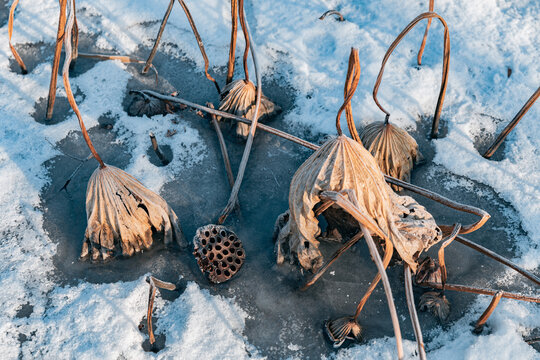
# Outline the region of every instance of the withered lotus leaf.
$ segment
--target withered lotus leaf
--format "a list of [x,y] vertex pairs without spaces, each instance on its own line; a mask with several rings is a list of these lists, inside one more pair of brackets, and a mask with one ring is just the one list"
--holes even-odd
[[[251,81],[247,81],[243,79],[239,79],[230,83],[223,89],[222,94],[223,98],[220,103],[219,110],[231,113],[252,120],[256,104],[256,87]],[[269,99],[262,94],[258,116],[259,119],[267,116],[271,116],[281,111],[280,107],[276,105]],[[249,132],[249,125],[242,123],[238,123],[236,131],[239,136],[246,138]]]
[[81,259],[89,256],[94,260],[105,260],[112,256],[119,254],[130,256],[152,246],[153,240],[152,235],[154,231],[163,232],[165,244],[175,241],[183,245],[183,237],[177,216],[163,198],[143,186],[137,179],[125,172],[113,166],[107,165],[103,167],[98,167],[92,175],[87,186],[86,203],[86,209],[88,222],[81,254]]
[[423,158],[418,149],[418,145],[414,138],[404,130],[392,124],[385,122],[379,121],[370,124],[365,127],[360,135],[361,140],[363,144],[371,153],[375,158],[381,170],[386,174],[405,181],[409,181],[411,172],[415,163],[417,163]]
[[411,198],[397,196],[386,183],[374,157],[359,143],[343,135],[329,140],[302,164],[293,177],[289,192],[289,212],[279,217],[277,223],[279,227],[276,237],[276,248],[278,264],[287,258],[291,261],[296,257],[303,269],[317,271],[322,264],[323,259],[319,249],[319,242],[316,238],[321,232],[313,209],[321,201],[320,194],[324,191],[336,191],[349,190],[355,193],[360,210],[374,221],[381,233],[392,242],[402,259],[408,263],[414,271],[417,265],[416,260],[421,252],[440,239],[440,231],[431,215]]

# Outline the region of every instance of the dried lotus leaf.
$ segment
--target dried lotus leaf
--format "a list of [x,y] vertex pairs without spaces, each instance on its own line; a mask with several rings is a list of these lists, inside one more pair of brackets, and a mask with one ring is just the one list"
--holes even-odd
[[[423,157],[419,151],[417,142],[404,130],[394,125],[384,122],[375,122],[366,126],[360,135],[361,140],[363,144],[371,153],[375,158],[382,172],[393,177],[409,182],[411,172],[415,163],[418,163]],[[399,188],[394,187],[397,191]]]
[[146,115],[147,117],[151,117],[157,115],[165,115],[173,112],[173,106],[166,102],[159,99],[141,95],[137,94],[133,99],[128,108],[128,115],[141,117]]
[[[318,249],[319,243],[316,239],[321,231],[313,210],[317,204],[321,202],[320,195],[323,191],[333,191],[352,190],[356,195],[360,210],[372,218],[382,234],[388,237],[403,260],[407,262],[414,271],[417,265],[416,260],[421,251],[440,239],[440,231],[429,213],[409,197],[403,199],[394,193],[387,184],[373,156],[360,143],[342,135],[326,142],[297,170],[291,182],[289,194],[289,220],[281,226],[277,233],[276,248],[279,264],[288,258],[292,261],[293,257],[297,258],[301,266],[307,270],[317,271],[322,264],[322,255]],[[421,217],[405,219],[416,210]],[[410,237],[401,231],[414,230]],[[426,229],[413,229],[421,224]],[[414,237],[421,234],[420,240]]]
[[177,216],[163,198],[145,187],[131,175],[113,166],[108,165],[96,169],[89,180],[86,197],[86,209],[88,222],[81,254],[81,259],[89,256],[94,260],[105,260],[112,256],[120,254],[130,256],[152,246],[153,242],[152,235],[154,231],[164,232],[164,241],[167,245],[175,240],[182,245],[183,237]]
[[[223,98],[220,103],[219,110],[231,113],[252,120],[256,104],[256,86],[250,81],[240,79],[230,83],[223,89],[222,94]],[[258,119],[268,116],[269,117],[281,111],[280,107],[276,105],[269,99],[266,96],[262,95],[258,115]],[[249,131],[249,124],[238,123],[236,132],[240,137],[247,138]]]

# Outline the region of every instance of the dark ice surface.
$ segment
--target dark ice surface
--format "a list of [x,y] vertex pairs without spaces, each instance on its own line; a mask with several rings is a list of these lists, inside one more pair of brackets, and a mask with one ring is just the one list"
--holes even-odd
[[[105,264],[94,264],[78,260],[86,225],[85,202],[86,183],[97,165],[94,160],[87,161],[65,191],[58,191],[79,162],[67,156],[57,156],[45,164],[52,182],[41,194],[45,228],[51,239],[58,244],[55,278],[59,285],[74,285],[81,281],[104,283],[134,280],[148,273],[166,281],[194,281],[211,293],[233,298],[250,316],[246,322],[245,334],[249,342],[271,358],[283,358],[298,354],[290,344],[301,346],[302,358],[316,358],[336,352],[323,334],[323,325],[326,320],[354,313],[356,305],[376,273],[365,242],[361,241],[343,255],[313,287],[303,293],[298,289],[308,277],[295,265],[276,265],[272,236],[275,219],[288,208],[288,188],[294,172],[312,151],[258,130],[240,194],[240,214],[233,212],[226,223],[243,241],[246,253],[246,262],[238,274],[229,282],[213,286],[202,276],[190,251],[164,247],[156,236],[156,246],[151,250],[128,259],[117,259]],[[430,118],[420,118],[414,135],[427,162],[414,170],[411,182],[460,202],[485,209],[493,216],[484,227],[466,237],[509,258],[516,256],[515,238],[526,237],[515,210],[489,187],[452,174],[440,166],[433,164],[434,149],[428,138]],[[198,227],[215,222],[229,195],[229,188],[216,135],[208,119],[204,119],[190,110],[183,110],[178,114],[200,133],[208,152],[202,163],[181,172],[177,178],[163,186],[160,193],[174,209],[189,243]],[[177,90],[179,96],[201,104],[211,101],[217,107],[219,99],[214,87],[191,61],[169,57],[159,51],[153,62],[160,72],[160,83],[156,86],[151,75],[139,75],[140,65],[129,65],[133,77],[126,90],[149,88],[165,93]],[[456,242],[446,249],[449,282],[496,288],[494,280],[505,270],[503,266]],[[90,135],[104,162],[125,169],[132,159],[125,146],[116,142],[114,119],[103,115],[99,125],[89,130]],[[394,336],[383,289],[380,284],[367,303],[360,318],[365,340],[385,336]],[[282,117],[294,107],[295,92],[292,86],[274,78],[264,78],[263,83],[264,94],[284,109],[282,113],[267,123],[273,127],[288,130]],[[388,271],[404,338],[414,340],[404,294],[402,265],[394,265]],[[476,217],[447,208],[430,200],[414,195],[434,216],[438,223],[449,224],[456,222],[466,224],[476,221]],[[452,307],[450,317],[442,326],[442,330],[461,317],[476,296],[468,294],[446,292]],[[79,132],[73,132],[57,144],[64,153],[84,159],[89,152]],[[234,137],[234,128],[224,122],[222,126],[235,174],[242,155],[244,143]],[[441,326],[429,313],[418,312],[429,351],[429,330]],[[79,59],[74,69],[74,77],[92,67],[93,60]],[[323,243],[321,247],[327,259],[340,245]],[[220,68],[211,74],[224,86],[225,68]],[[322,136],[304,134],[297,130],[296,135],[317,143]],[[60,102],[55,111],[60,119],[70,110]],[[180,293],[163,291],[163,298],[173,300]],[[144,48],[134,55],[144,58],[150,49]],[[132,97],[127,92],[123,106],[126,110]],[[81,36],[81,51],[90,41]],[[423,289],[414,289],[417,304]],[[510,290],[520,290],[520,284],[505,286]],[[428,252],[435,258],[438,245]],[[450,189],[445,183],[455,184]]]

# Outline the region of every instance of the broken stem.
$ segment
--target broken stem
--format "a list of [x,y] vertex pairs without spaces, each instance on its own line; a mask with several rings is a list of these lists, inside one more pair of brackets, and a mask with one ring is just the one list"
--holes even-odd
[[165,166],[166,165],[170,162],[163,154],[159,148],[157,141],[153,132],[149,132],[149,136],[151,141],[152,147],[154,151],[163,165]]
[[398,357],[398,359],[403,359],[404,357],[401,334],[399,323],[390,285],[387,275],[385,271],[385,267],[369,231],[361,222],[359,224],[368,245],[371,256],[377,267],[378,271],[381,276],[386,295],[394,331],[396,338],[396,342]]
[[343,16],[339,11],[335,10],[328,10],[319,17],[319,20],[324,20],[327,16],[332,15],[336,15],[337,17],[336,19],[341,22],[345,21]]
[[60,192],[63,190],[67,190],[67,187],[73,178],[84,164],[86,161],[90,160],[93,156],[93,154],[91,154],[85,159],[75,159],[81,162],[80,163],[72,173],[67,180],[60,190]]
[[405,289],[407,304],[413,327],[418,348],[418,352],[420,360],[426,360],[426,356],[422,333],[420,324],[415,307],[414,296],[413,292],[411,271],[409,265],[405,262],[404,267]]
[[355,126],[352,113],[352,108],[350,103],[355,92],[359,81],[361,70],[359,60],[358,50],[354,48],[351,48],[346,79],[344,87],[344,101],[337,114],[336,119],[336,127],[338,135],[342,135],[342,132],[340,124],[340,118],[341,114],[345,109],[347,123],[351,136],[354,140],[361,143],[361,141]]
[[[50,81],[48,99],[46,114],[46,119],[50,120],[52,118],[56,94],[57,79],[59,67],[61,52],[65,34],[66,18],[66,12],[67,0],[59,0],[60,8],[58,28],[53,62],[52,67],[51,79]],[[74,14],[74,4],[72,10]],[[69,31],[72,31],[73,23],[72,26]],[[71,34],[69,36],[71,39]],[[70,47],[71,49],[71,42]],[[71,50],[70,55],[71,57]]]
[[[444,290],[472,293],[476,294],[493,296],[501,290],[496,290],[481,288],[472,287],[463,285],[453,284],[448,284],[448,283],[444,285]],[[529,302],[540,303],[540,298],[538,297],[528,296],[516,293],[502,291],[502,297],[516,300],[520,300]],[[442,290],[443,290],[443,285],[439,283],[428,282],[418,283],[419,286]]]
[[540,279],[538,277],[509,260],[494,252],[461,236],[457,236],[456,239],[458,242],[475,250],[511,268],[530,280],[534,282],[535,284],[540,285]]
[[363,235],[362,232],[360,232],[350,239],[344,244],[335,252],[330,260],[322,267],[320,269],[300,290],[303,291],[307,290],[311,286],[321,277],[338,258],[346,251],[359,241]]
[[168,290],[176,290],[176,286],[174,284],[162,281],[149,275],[146,279],[150,286],[149,292],[149,296],[147,312],[147,326],[149,337],[149,341],[152,346],[155,342],[155,339],[153,331],[152,322],[152,318],[153,306],[157,288],[167,289]]
[[[232,170],[228,153],[225,141],[218,122],[216,117],[214,114],[210,114],[211,116],[211,121],[214,128],[216,132],[220,146],[220,149],[222,154],[225,167],[229,183],[232,189],[235,181]],[[207,103],[207,107],[214,108],[212,103]]]
[[152,49],[148,58],[145,63],[145,65],[141,72],[142,74],[146,74],[152,65],[153,58],[154,58],[158,48],[164,30],[175,1],[176,0],[170,0],[168,7],[164,16],[161,23],[160,28]]
[[183,0],[178,0],[183,9],[185,13],[189,23],[192,29],[192,31],[196,39],[201,53],[205,64],[204,69],[205,67],[205,73],[207,78],[214,83],[219,95],[221,93],[220,88],[216,80],[208,73],[209,63],[208,58],[205,51],[204,46],[195,24],[187,6]]
[[[244,150],[244,151],[237,175],[236,180],[230,195],[229,201],[219,217],[219,223],[222,224],[230,213],[234,208],[237,201],[238,195],[245,171],[249,157],[258,122],[258,116],[260,107],[262,92],[261,76],[258,67],[258,61],[256,53],[256,48],[255,44],[251,44],[251,53],[256,76],[256,102],[252,122],[249,129],[249,133]],[[243,16],[243,7],[239,6],[239,11],[242,10],[240,17],[244,20],[245,26],[245,30],[249,38],[251,36],[248,23]],[[239,4],[243,4],[243,0],[239,0]]]
[[14,14],[14,12],[18,4],[19,0],[14,0],[11,6],[9,15],[8,24],[8,36],[9,46],[14,57],[21,69],[22,74],[27,74],[27,69],[22,59],[16,50],[11,41],[13,32]]
[[[429,30],[432,20],[433,19],[429,18],[426,27],[422,42],[417,56],[417,61],[418,65],[421,65],[422,59]],[[433,12],[434,10],[434,0],[430,0],[429,5],[429,12]]]
[[72,51],[71,42],[71,34],[74,22],[74,0],[70,0],[70,13],[68,21],[67,21],[65,34],[66,38],[64,42],[66,54],[63,69],[63,81],[68,101],[70,104],[78,119],[83,137],[93,156],[98,162],[100,164],[100,168],[105,168],[106,166],[95,149],[91,141],[83,121],[82,117],[75,100],[72,92],[69,80],[69,67],[71,60]]
[[[244,37],[245,41],[245,48],[243,58],[243,64],[245,76],[245,81],[248,82],[249,80],[248,66],[247,62],[248,54],[250,47],[250,35],[245,18],[244,7],[244,0],[238,0],[238,6],[239,18]],[[258,80],[258,87],[260,86],[260,82]],[[257,69],[254,70],[257,72]],[[253,55],[253,50],[252,53]]]
[[501,298],[503,293],[502,291],[498,291],[493,297],[489,305],[480,317],[477,322],[475,326],[475,332],[479,333],[482,329],[488,319],[494,311],[498,304]]
[[487,151],[483,155],[483,157],[489,159],[495,152],[503,142],[510,132],[511,132],[521,119],[528,111],[540,96],[540,86],[528,100],[525,104],[515,116],[511,122],[507,125]]
[[237,34],[238,20],[238,0],[231,0],[231,39],[229,53],[229,57],[227,70],[226,84],[228,84],[232,81],[234,73],[235,63],[235,55]]
[[441,272],[441,282],[444,288],[447,278],[447,273],[444,255],[444,249],[455,239],[459,232],[461,228],[461,223],[460,225],[459,223],[455,225],[453,230],[451,234],[446,238],[444,240],[438,252],[439,266],[440,264]]

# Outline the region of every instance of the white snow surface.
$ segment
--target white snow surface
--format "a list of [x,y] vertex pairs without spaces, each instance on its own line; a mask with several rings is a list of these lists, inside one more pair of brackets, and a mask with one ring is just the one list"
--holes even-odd
[[[145,353],[141,347],[143,337],[136,327],[145,314],[147,286],[143,278],[132,282],[96,285],[82,282],[74,287],[58,287],[50,276],[55,244],[44,231],[39,194],[48,181],[43,162],[59,154],[48,141],[55,143],[79,128],[74,115],[54,126],[38,125],[31,116],[35,102],[47,94],[51,63],[43,62],[25,76],[10,71],[7,23],[0,30],[0,194],[0,333],[0,353],[3,359],[30,358],[240,358],[260,356],[242,334],[247,314],[231,300],[212,295],[192,283],[172,304],[157,300],[158,330],[166,335],[166,348],[157,354]],[[536,104],[507,139],[502,162],[483,159],[474,146],[474,137],[499,133],[540,84],[540,2],[533,0],[436,0],[435,9],[449,23],[452,50],[449,83],[442,117],[448,128],[447,137],[433,141],[437,152],[434,161],[453,173],[489,185],[518,211],[529,238],[516,244],[520,252],[515,261],[530,270],[540,267],[540,105]],[[358,125],[384,119],[370,95],[384,52],[400,31],[418,14],[427,10],[427,2],[379,1],[274,1],[246,3],[246,10],[265,76],[292,83],[296,92],[295,109],[285,116],[292,130],[300,133],[307,128],[314,132],[335,134],[334,117],[341,103],[350,46],[359,48],[362,76],[352,104]],[[181,131],[168,143],[179,156],[166,168],[148,167],[144,144],[149,131],[166,132],[165,118],[130,118],[120,106],[130,75],[123,64],[112,61],[97,63],[91,70],[71,80],[73,88],[85,94],[79,105],[88,128],[97,125],[98,116],[108,113],[117,118],[122,140],[134,155],[127,170],[156,192],[180,171],[197,164],[204,155],[202,142],[196,131],[180,119]],[[437,332],[427,347],[429,358],[446,359],[466,358],[539,359],[539,354],[521,339],[540,323],[539,306],[504,299],[490,319],[490,334],[471,335],[469,325],[485,308],[490,300],[480,296],[462,319]],[[442,65],[442,25],[433,21],[421,69],[414,63],[425,25],[418,26],[399,44],[387,66],[379,94],[380,102],[392,113],[391,121],[412,130],[421,116],[431,115],[436,105]],[[77,2],[80,31],[95,35],[99,47],[128,54],[140,45],[151,46],[168,1],[82,0]],[[227,61],[230,23],[228,2],[213,0],[187,1],[203,39],[212,66],[223,66]],[[54,42],[57,26],[58,1],[21,1],[16,13],[13,43]],[[202,67],[202,58],[181,8],[176,4],[163,37],[161,49],[174,56],[189,58]],[[337,352],[336,359],[395,358],[395,341],[384,337]],[[339,9],[347,21],[317,20],[327,9]],[[34,307],[30,317],[16,316],[25,303]],[[214,341],[210,354],[204,351],[209,331]],[[414,355],[415,343],[405,341],[406,355]],[[237,56],[241,55],[244,43],[239,33]]]

